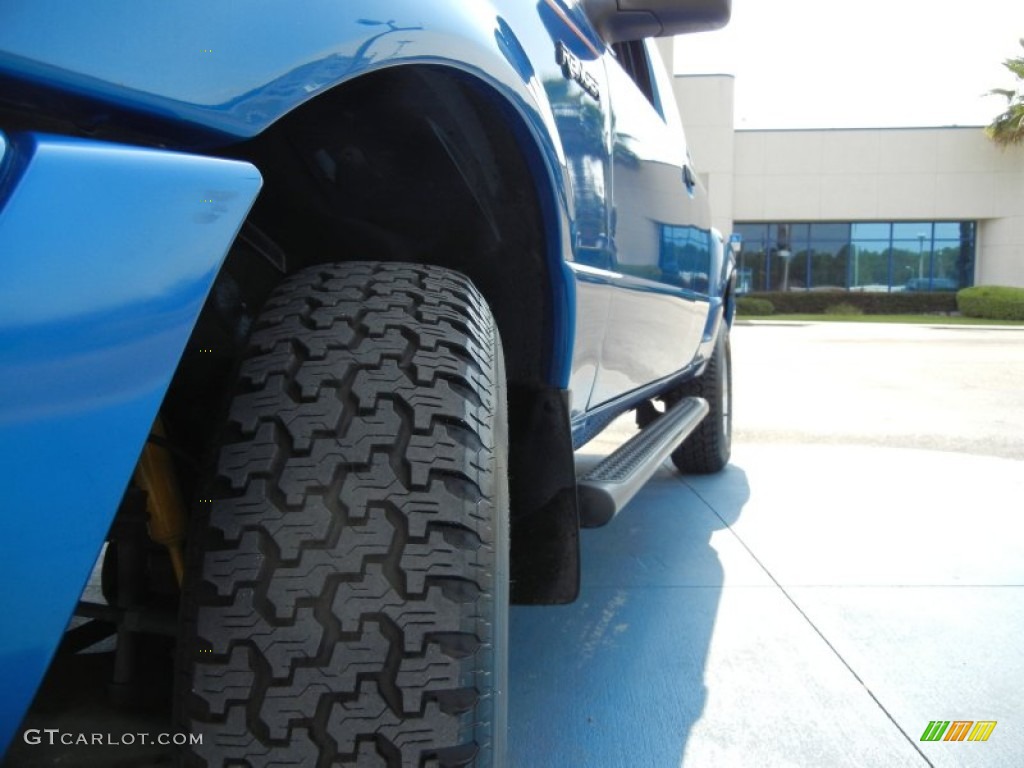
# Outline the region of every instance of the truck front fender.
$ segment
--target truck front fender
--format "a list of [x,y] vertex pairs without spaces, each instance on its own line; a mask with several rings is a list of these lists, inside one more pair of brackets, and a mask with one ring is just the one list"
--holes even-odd
[[4,750],[47,667],[90,572],[166,390],[218,269],[260,188],[260,173],[246,163],[51,136],[24,134],[0,139],[0,343],[5,364],[0,372],[0,473],[4,479],[0,501],[0,538],[6,555],[1,560],[0,678],[6,683],[0,702],[0,755]]

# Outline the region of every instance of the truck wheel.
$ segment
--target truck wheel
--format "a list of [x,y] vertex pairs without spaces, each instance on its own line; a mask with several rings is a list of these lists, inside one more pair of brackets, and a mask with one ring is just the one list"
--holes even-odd
[[178,711],[184,727],[203,742],[188,748],[186,765],[490,766],[504,763],[507,677],[508,549],[507,436],[504,372],[498,333],[484,300],[466,278],[442,268],[362,263],[314,266],[289,277],[272,295],[256,323],[239,375],[210,490],[195,516],[179,652]]
[[718,472],[728,464],[731,454],[732,416],[731,351],[728,327],[723,324],[710,361],[701,376],[679,388],[669,400],[670,404],[684,397],[697,396],[707,400],[710,407],[709,413],[698,427],[671,455],[672,461],[679,471],[685,474],[710,474]]

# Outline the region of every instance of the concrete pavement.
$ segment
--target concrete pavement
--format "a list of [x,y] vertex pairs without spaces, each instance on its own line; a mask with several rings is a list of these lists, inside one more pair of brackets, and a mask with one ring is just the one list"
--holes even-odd
[[[1015,410],[1024,386],[1014,367],[1024,362],[1024,334],[831,325],[796,328],[736,328],[736,442],[732,466],[716,477],[682,478],[666,465],[609,527],[583,532],[583,591],[577,604],[556,608],[516,607],[512,616],[512,765],[523,768],[551,766],[724,766],[977,767],[1019,765],[1024,754],[1024,502],[1024,462],[999,455],[1024,456],[1024,432],[1015,426],[1022,412],[1001,413],[1000,402]],[[920,741],[933,720],[997,721],[987,742]],[[584,449],[592,462],[632,431],[624,419],[612,434]],[[937,445],[959,447],[961,452],[929,450]],[[887,359],[881,369],[864,361]]]
[[[667,464],[607,528],[583,531],[583,585],[579,602],[563,607],[513,607],[511,619],[510,765],[516,768],[816,768],[918,766],[983,768],[1021,765],[1024,754],[1024,452],[1024,331],[814,324],[798,326],[741,326],[734,331],[736,441],[732,464],[716,477],[681,477]],[[103,723],[103,730],[158,732],[163,721],[114,711],[96,696],[79,702],[62,699],[62,711],[40,711],[40,726],[89,731],[82,723]],[[24,749],[8,756],[11,766],[163,765],[150,751],[121,748],[109,752]],[[926,727],[933,721],[997,721],[986,742],[921,742]],[[595,462],[634,431],[628,416],[581,451],[581,461]],[[91,689],[96,694],[111,670],[97,669]]]
[[830,323],[740,325],[733,331],[736,437],[739,442],[786,442],[885,445],[962,452],[1024,459],[1024,326],[994,328],[969,326]]

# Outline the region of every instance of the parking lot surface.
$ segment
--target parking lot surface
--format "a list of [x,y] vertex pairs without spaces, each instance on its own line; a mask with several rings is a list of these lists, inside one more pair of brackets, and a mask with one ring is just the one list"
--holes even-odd
[[824,323],[742,325],[733,330],[737,442],[741,444],[767,442],[852,444],[920,448],[1024,459],[1024,327],[994,327]]
[[[1024,500],[1024,330],[831,324],[739,325],[733,334],[735,438],[732,464],[719,476],[681,477],[667,462],[627,508],[605,528],[583,531],[582,592],[576,604],[556,607],[513,607],[511,619],[510,764],[514,768],[794,768],[993,767],[1020,765],[1024,749]],[[79,668],[76,673],[92,681],[83,694],[57,689],[30,725],[75,731],[156,732],[165,726],[150,713],[115,710],[98,693],[111,670]],[[6,766],[152,766],[169,764],[151,749],[47,749],[15,743]],[[995,721],[988,741],[921,741],[933,721]],[[627,416],[580,452],[580,463],[595,463],[634,431]]]
[[[740,326],[734,330],[735,439],[733,464],[717,477],[681,477],[667,465],[607,528],[583,532],[583,587],[579,602],[565,607],[516,607],[512,616],[512,766],[552,766],[1018,766],[1024,747],[1024,521],[1024,331],[836,324]],[[921,741],[931,721],[996,721],[988,741]],[[584,448],[580,461],[594,461],[628,436],[632,426],[623,419],[613,433]]]

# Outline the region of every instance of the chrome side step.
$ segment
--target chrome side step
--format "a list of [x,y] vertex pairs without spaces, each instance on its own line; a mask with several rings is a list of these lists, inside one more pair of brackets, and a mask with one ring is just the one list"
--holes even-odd
[[692,397],[683,399],[590,470],[578,483],[582,527],[597,527],[608,523],[632,498],[655,472],[660,465],[702,421],[709,411],[709,405],[704,398]]

